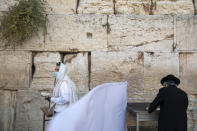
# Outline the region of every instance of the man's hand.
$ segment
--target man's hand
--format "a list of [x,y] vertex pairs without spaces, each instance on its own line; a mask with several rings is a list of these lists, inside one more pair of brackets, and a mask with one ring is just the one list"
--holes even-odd
[[148,112],[149,107],[147,105],[146,109]]
[[45,101],[46,100],[50,101],[51,97],[47,96],[49,97],[45,97]]

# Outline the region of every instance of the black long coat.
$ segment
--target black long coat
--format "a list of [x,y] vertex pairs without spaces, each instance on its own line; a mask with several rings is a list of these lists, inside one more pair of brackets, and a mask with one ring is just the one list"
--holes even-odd
[[175,86],[171,86],[167,87],[164,87],[159,90],[159,92],[154,100],[149,106],[148,112],[150,113],[153,112],[160,104],[160,111],[158,125],[158,131],[187,131],[187,113],[186,113],[188,105],[188,99],[187,95],[184,91],[180,89]]

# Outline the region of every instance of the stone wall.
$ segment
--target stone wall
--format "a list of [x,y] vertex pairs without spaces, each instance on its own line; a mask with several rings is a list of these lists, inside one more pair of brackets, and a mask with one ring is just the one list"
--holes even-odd
[[[197,4],[197,0],[93,0],[58,0],[60,1],[47,0],[48,4],[47,11],[49,22],[47,23],[48,29],[47,35],[40,31],[38,37],[35,36],[21,46],[14,48],[9,47],[5,49],[0,46],[0,116],[4,119],[0,119],[0,131],[42,131],[42,113],[39,108],[47,103],[41,95],[41,92],[51,92],[53,88],[54,80],[53,74],[56,62],[61,61],[65,62],[67,66],[69,76],[76,84],[79,97],[81,97],[94,87],[105,82],[124,81],[128,81],[128,102],[151,102],[161,86],[160,79],[167,74],[173,74],[177,76],[181,79],[181,83],[180,88],[184,90],[188,93],[190,103],[188,113],[188,131],[197,131],[197,80],[196,82],[197,74],[197,18],[196,14]],[[0,16],[12,5],[16,3],[16,0],[0,0]],[[128,117],[128,125],[134,126],[135,122],[132,118]],[[148,126],[155,126],[155,123],[145,123],[141,125]],[[0,45],[3,46],[4,42],[0,39]]]

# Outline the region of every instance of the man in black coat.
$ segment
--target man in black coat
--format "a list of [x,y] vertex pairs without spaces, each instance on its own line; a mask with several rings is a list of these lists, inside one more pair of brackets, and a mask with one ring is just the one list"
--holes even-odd
[[159,105],[160,107],[159,119],[158,124],[158,131],[187,131],[187,115],[188,99],[187,94],[182,90],[176,87],[180,84],[180,80],[176,77],[173,75],[169,75],[163,78],[162,77],[161,83],[164,87],[159,90],[159,92],[156,97],[153,101],[149,106],[148,111],[150,113],[154,111]]

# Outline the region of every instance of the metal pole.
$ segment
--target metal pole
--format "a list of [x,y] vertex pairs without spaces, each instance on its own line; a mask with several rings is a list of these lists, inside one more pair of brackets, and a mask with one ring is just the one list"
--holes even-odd
[[139,114],[137,112],[136,124],[136,131],[139,131]]

